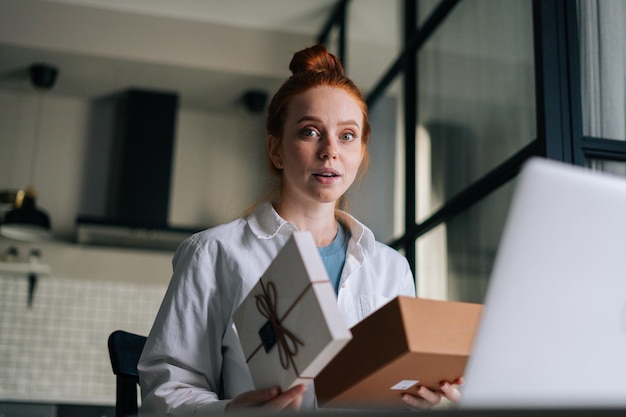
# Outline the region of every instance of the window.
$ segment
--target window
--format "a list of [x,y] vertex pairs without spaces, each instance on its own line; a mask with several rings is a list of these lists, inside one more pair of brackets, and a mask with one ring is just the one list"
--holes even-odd
[[404,226],[400,235],[388,243],[405,254],[416,275],[419,296],[464,301],[482,302],[488,282],[518,171],[527,159],[535,155],[626,175],[626,56],[625,3],[620,0],[483,0],[404,0],[405,41],[401,51],[367,98],[371,106],[385,92],[399,88],[403,95],[403,115],[399,116],[398,129],[405,138],[398,148],[398,165],[404,165]]
[[626,60],[626,4],[621,0],[577,0],[580,54],[580,75],[583,144],[592,145],[585,149],[585,165],[594,169],[626,176],[625,144],[621,142],[626,140],[626,74],[625,70]]
[[[418,223],[427,219],[460,193],[536,138],[532,22],[532,3],[526,0],[508,1],[466,0],[459,3],[418,52],[418,133],[416,137],[416,218]],[[508,192],[500,191],[488,200],[469,207],[417,240],[416,272],[420,296],[480,301],[482,292],[473,289],[485,289],[504,220],[509,196]]]

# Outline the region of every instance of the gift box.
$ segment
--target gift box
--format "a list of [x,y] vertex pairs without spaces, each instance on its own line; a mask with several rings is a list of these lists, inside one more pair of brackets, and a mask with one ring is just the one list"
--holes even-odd
[[283,391],[297,384],[310,382],[348,342],[352,336],[343,319],[337,304],[336,294],[312,236],[309,232],[295,232],[284,246],[236,311],[233,318],[256,389],[260,389],[278,385]]
[[404,392],[414,393],[418,384],[437,390],[441,381],[453,381],[462,376],[469,356],[482,308],[479,304],[441,301],[408,297],[397,297],[351,328],[353,338],[315,379],[315,387],[319,405],[323,407],[342,408],[364,408],[381,409],[408,408],[401,398]]

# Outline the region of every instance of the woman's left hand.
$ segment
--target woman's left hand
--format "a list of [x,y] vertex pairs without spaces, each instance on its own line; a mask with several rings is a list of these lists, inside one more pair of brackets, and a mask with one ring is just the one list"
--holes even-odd
[[453,402],[457,402],[461,399],[461,394],[456,385],[462,385],[464,381],[462,377],[451,383],[447,381],[441,382],[439,390],[433,391],[424,386],[418,386],[414,395],[409,393],[403,395],[403,401],[412,407],[422,409],[426,409],[431,408],[441,403],[442,398],[446,398]]

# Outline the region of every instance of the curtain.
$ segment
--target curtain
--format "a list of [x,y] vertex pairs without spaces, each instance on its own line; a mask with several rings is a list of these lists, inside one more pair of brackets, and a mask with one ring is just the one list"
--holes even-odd
[[[626,27],[624,23],[626,19],[626,0],[578,0],[578,7],[581,61],[581,89],[583,120],[583,134],[587,136],[619,140],[626,140],[626,84],[624,68],[626,64]],[[615,173],[626,175],[626,164],[595,160],[590,163],[592,168],[605,171],[620,171]]]

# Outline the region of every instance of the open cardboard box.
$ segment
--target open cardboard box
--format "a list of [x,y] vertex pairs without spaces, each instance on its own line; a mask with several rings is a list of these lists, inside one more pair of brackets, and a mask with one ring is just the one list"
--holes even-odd
[[453,381],[462,376],[467,362],[482,309],[481,304],[442,301],[405,297],[397,297],[366,318],[351,329],[353,338],[343,349],[315,378],[316,393],[320,407],[341,408],[366,408],[379,409],[408,408],[401,398],[403,392],[415,392],[417,385],[424,385],[437,391],[441,380]]

